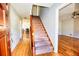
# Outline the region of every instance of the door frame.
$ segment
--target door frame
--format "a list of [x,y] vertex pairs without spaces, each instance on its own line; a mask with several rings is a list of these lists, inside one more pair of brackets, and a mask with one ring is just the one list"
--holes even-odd
[[[9,44],[10,43],[9,40],[10,40],[9,38],[10,36],[9,33],[10,31],[8,30],[8,27],[5,27],[5,25],[8,25],[6,24],[7,21],[6,20],[8,20],[9,21],[7,14],[8,15],[8,11],[7,11],[7,8],[6,8],[8,5],[7,3],[0,3],[1,6],[0,6],[3,12],[3,22],[5,23],[3,25],[4,25],[4,28],[5,30],[4,31],[5,31],[5,39],[4,40],[5,40],[4,46],[5,45],[5,50],[6,52],[4,52],[5,54],[4,56],[10,56],[10,50],[9,47],[10,47],[10,44]],[[3,56],[3,55],[2,56]]]
[[56,53],[58,53],[58,40],[59,28],[59,10],[66,6],[70,4],[71,3],[62,3],[58,8],[57,6],[56,13],[56,19],[55,23],[56,27],[55,25],[56,29],[55,31],[56,35],[57,43],[57,48],[55,52]]

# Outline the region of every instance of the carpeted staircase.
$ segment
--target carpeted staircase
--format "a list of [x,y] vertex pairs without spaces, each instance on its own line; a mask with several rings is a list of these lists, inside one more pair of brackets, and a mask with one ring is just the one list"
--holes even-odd
[[49,39],[45,30],[39,17],[33,17],[32,21],[33,31],[34,34],[33,39],[34,43],[33,41],[34,44],[33,47],[33,55],[36,55],[48,53],[53,51],[53,47],[50,40]]

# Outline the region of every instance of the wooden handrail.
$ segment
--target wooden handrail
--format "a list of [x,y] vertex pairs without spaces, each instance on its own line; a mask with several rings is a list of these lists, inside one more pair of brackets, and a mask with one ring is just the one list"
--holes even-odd
[[32,31],[33,33],[32,24],[32,15],[30,15],[30,31],[31,43],[32,54],[33,56],[33,40]]

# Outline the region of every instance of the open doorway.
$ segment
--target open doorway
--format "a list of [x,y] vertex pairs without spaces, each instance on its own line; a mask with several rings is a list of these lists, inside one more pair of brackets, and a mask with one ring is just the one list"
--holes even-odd
[[79,51],[79,45],[78,47],[79,43],[79,26],[78,28],[79,24],[79,20],[78,16],[79,16],[78,14],[79,8],[78,9],[79,4],[69,4],[59,10],[59,27],[58,40],[58,52],[65,56],[76,56],[74,55],[78,56],[79,54],[78,49]]

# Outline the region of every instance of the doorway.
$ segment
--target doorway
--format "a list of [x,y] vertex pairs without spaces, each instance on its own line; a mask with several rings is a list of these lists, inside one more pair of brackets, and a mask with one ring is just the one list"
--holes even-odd
[[58,52],[65,56],[78,56],[79,54],[78,49],[79,51],[79,45],[78,47],[79,39],[79,35],[78,37],[79,33],[79,29],[78,31],[79,27],[78,28],[79,24],[79,19],[77,14],[74,14],[75,11],[78,12],[79,8],[78,9],[79,4],[75,3],[76,4],[68,4],[68,5],[64,7],[59,10],[59,27],[58,40]]

